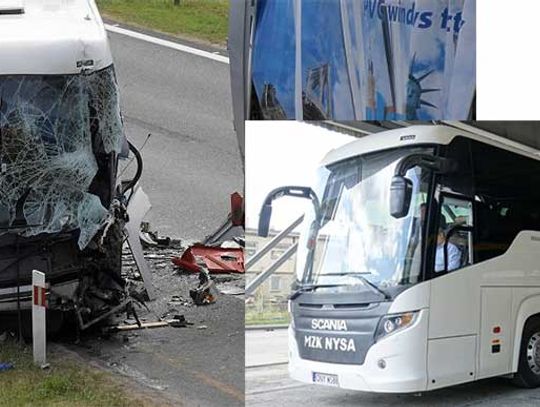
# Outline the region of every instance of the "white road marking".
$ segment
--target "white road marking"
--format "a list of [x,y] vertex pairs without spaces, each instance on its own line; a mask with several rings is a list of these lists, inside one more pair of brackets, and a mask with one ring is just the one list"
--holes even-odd
[[119,27],[115,25],[105,24],[105,27],[108,31],[128,36],[155,44],[174,49],[179,51],[188,53],[206,58],[223,63],[229,64],[229,58],[221,55],[180,44],[133,31]]

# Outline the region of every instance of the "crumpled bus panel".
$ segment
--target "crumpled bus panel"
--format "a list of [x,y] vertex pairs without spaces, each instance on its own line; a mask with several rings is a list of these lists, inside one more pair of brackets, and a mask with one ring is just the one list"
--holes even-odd
[[119,107],[117,84],[112,66],[101,71],[82,75],[25,76],[17,75],[0,78],[0,235],[9,232],[28,237],[43,233],[52,233],[80,229],[78,244],[81,249],[85,248],[104,222],[108,214],[99,197],[89,192],[90,186],[98,170],[97,153],[120,153],[123,145],[122,124]]

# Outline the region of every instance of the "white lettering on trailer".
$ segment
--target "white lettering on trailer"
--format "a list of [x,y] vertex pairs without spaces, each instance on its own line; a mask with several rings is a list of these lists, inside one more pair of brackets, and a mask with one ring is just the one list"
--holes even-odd
[[343,331],[348,331],[347,325],[345,320],[339,320],[319,319],[312,319],[311,325],[313,330],[324,330]]

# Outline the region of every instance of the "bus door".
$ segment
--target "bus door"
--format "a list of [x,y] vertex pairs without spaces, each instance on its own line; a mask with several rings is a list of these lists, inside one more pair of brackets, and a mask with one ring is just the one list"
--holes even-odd
[[476,375],[476,359],[479,310],[479,288],[476,274],[467,269],[473,262],[473,202],[470,198],[451,193],[441,192],[438,198],[440,203],[434,235],[436,251],[432,274],[430,304],[430,316],[428,346],[428,389],[432,389],[474,380]]

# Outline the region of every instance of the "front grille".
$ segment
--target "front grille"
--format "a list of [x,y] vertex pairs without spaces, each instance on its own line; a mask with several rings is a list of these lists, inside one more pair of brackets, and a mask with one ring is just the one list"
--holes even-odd
[[301,295],[302,303],[292,303],[292,317],[294,321],[294,329],[300,357],[304,359],[331,363],[352,364],[363,364],[368,350],[374,343],[374,336],[380,318],[387,313],[392,302],[357,302],[351,301],[351,294],[327,294],[307,293]]

